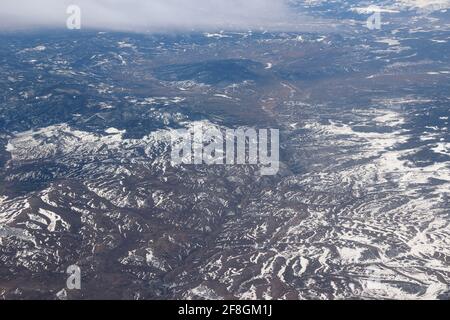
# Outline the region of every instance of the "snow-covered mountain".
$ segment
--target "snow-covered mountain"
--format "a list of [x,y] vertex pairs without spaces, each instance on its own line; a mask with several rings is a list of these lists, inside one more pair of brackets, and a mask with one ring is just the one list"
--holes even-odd
[[[316,1],[290,1],[293,10],[316,17],[311,31],[284,32],[215,30],[205,33],[165,34],[134,34],[88,31],[73,33],[43,31],[31,36],[24,33],[0,35],[0,121],[0,299],[99,299],[444,299],[449,297],[450,269],[450,153],[449,119],[450,29],[447,1]],[[173,132],[201,124],[205,129],[270,128],[280,129],[280,171],[274,176],[262,176],[258,165],[172,165]],[[82,291],[66,289],[67,266],[78,265],[82,273]],[[381,29],[370,30],[365,26],[375,4],[382,16]]]

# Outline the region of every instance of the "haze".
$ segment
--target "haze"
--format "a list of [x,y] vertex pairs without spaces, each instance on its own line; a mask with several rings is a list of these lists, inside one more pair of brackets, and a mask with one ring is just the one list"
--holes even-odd
[[295,18],[289,9],[286,0],[150,0],[33,0],[2,0],[0,11],[0,28],[4,30],[49,28],[65,28],[68,16],[66,12],[68,5],[77,5],[81,8],[82,16],[82,27],[99,29],[132,31],[197,30],[215,30],[224,29],[228,30],[261,29],[291,29]]

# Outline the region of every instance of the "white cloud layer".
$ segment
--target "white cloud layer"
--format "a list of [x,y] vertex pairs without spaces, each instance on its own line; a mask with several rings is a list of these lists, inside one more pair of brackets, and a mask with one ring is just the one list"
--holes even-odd
[[81,16],[82,28],[90,28],[112,30],[140,31],[191,30],[246,29],[255,29],[259,28],[285,30],[293,28],[293,13],[288,9],[287,0],[0,0],[0,29],[14,29],[48,27],[65,28],[68,16],[66,12],[68,5],[78,5],[81,9]]

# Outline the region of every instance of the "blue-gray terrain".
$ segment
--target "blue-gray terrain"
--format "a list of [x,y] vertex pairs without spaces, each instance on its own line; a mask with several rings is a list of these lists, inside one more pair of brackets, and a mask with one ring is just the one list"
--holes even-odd
[[[365,24],[372,11],[369,1],[310,1],[291,1],[292,10],[307,12],[319,23],[305,32],[236,31],[148,34],[91,31],[48,31],[0,33],[0,298],[7,299],[365,299],[448,299],[450,290],[450,80],[450,2],[445,0],[378,1],[382,19],[381,29],[370,30]],[[171,131],[196,125],[221,128],[278,128],[281,132],[281,166],[277,176],[261,176],[258,166],[171,166]],[[71,265],[78,265],[82,272],[82,290],[66,289],[67,267]]]

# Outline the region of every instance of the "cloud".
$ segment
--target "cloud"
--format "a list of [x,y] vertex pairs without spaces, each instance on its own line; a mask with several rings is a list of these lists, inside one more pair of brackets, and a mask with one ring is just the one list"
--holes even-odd
[[294,15],[287,4],[287,0],[31,0],[1,0],[0,9],[0,29],[7,29],[51,27],[55,28],[65,28],[68,16],[67,9],[70,4],[80,6],[82,27],[109,30],[139,31],[192,30],[199,30],[203,31],[225,29],[229,30],[244,29],[257,29],[261,28],[283,30],[292,28],[294,24]]

